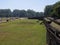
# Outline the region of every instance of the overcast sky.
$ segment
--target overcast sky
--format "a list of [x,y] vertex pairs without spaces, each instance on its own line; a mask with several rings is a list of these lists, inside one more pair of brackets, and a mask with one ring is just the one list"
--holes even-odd
[[21,9],[19,10],[26,9],[24,10],[30,9],[41,12],[42,11],[43,12],[46,5],[50,5],[55,3],[60,0],[0,0],[0,9],[11,9],[12,10],[17,9]]

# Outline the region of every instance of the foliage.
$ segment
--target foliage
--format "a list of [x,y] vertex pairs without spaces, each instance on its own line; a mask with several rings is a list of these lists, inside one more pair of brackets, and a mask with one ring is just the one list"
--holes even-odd
[[11,10],[9,9],[0,9],[0,17],[7,17],[11,16]]
[[46,16],[50,16],[51,11],[52,13],[52,7],[54,6],[50,5],[48,5],[45,7],[44,14]]
[[55,18],[60,18],[60,1],[52,5],[48,5],[45,7],[45,11],[44,12],[45,16],[51,16]]
[[36,12],[33,10],[28,9],[27,11],[25,10],[19,10],[17,9],[13,10],[13,12],[9,9],[0,9],[0,17],[34,17],[43,16],[43,11],[42,13],[40,12]]
[[53,13],[58,17],[60,17],[60,1],[58,2],[53,5]]

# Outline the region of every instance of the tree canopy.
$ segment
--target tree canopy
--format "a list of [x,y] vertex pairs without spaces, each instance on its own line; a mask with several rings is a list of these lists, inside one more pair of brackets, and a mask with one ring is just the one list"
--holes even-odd
[[45,8],[44,12],[45,16],[50,16],[56,18],[60,18],[60,1],[58,2],[54,3],[56,4],[51,5],[47,5]]
[[0,9],[0,17],[36,17],[40,16],[38,17],[44,16],[43,13],[44,12],[37,12],[33,10],[28,9],[27,11],[25,10],[19,10],[17,9],[13,10],[13,12],[9,9]]
[[16,9],[12,11],[9,9],[0,9],[0,17],[30,17],[28,18],[36,17],[40,17],[47,16],[56,17],[60,18],[60,1],[58,2],[54,3],[56,4],[51,5],[47,5],[45,8],[44,12],[37,12],[33,10],[30,9],[26,10],[22,10]]

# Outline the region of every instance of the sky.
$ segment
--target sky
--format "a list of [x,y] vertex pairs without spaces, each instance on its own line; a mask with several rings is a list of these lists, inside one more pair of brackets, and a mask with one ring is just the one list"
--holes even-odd
[[46,5],[51,5],[59,1],[60,0],[0,0],[0,9],[11,9],[13,11],[15,9],[24,10],[22,9],[26,10],[29,9],[39,12],[44,12],[44,9]]

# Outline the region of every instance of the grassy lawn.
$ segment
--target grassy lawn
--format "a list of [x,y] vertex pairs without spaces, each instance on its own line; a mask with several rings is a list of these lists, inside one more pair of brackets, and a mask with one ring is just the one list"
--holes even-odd
[[0,45],[46,45],[46,31],[44,25],[40,25],[40,24],[36,22],[38,20],[31,20],[25,19],[27,20],[16,20],[11,22],[3,23],[0,24]]

